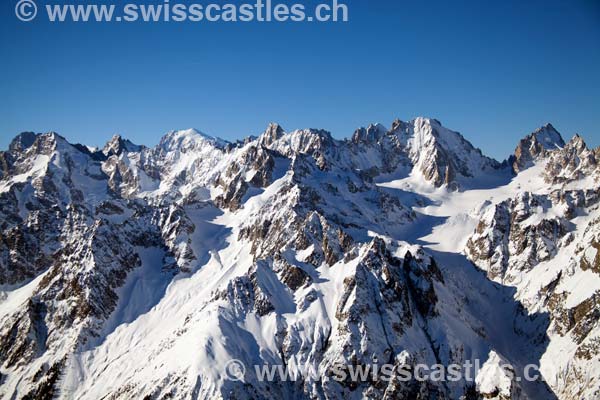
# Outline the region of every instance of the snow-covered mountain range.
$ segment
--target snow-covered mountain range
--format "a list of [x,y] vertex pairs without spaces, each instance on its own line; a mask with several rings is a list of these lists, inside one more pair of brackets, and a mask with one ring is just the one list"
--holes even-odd
[[[493,160],[435,119],[419,118],[408,122],[396,120],[389,129],[379,124],[359,129],[348,140],[335,140],[327,131],[307,129],[290,132],[273,123],[259,136],[232,143],[191,130],[168,132],[156,147],[144,147],[116,135],[100,150],[69,142],[56,133],[18,135],[0,156],[0,397],[7,399],[364,399],[600,399],[600,149],[589,149],[579,135],[566,142],[549,123],[522,139],[506,162]],[[389,363],[408,370],[421,363],[447,365],[477,360],[483,365],[472,381],[389,380],[341,381],[330,378],[337,367]],[[265,382],[250,365],[282,365],[290,372],[310,365],[319,375]],[[230,379],[224,371],[232,358],[248,366],[241,380]],[[520,373],[529,363],[538,367],[543,377],[530,383]],[[500,363],[511,363],[514,375],[499,369]]]

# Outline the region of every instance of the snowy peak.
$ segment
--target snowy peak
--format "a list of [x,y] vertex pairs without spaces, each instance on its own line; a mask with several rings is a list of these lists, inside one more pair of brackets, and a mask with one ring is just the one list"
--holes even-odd
[[158,147],[165,151],[176,151],[187,152],[207,146],[223,149],[228,143],[228,142],[222,139],[210,136],[195,129],[186,129],[184,130],[174,130],[167,133],[161,140]]
[[0,178],[4,179],[10,175],[14,168],[15,160],[25,153],[27,149],[31,147],[37,138],[36,134],[32,132],[23,132],[16,136],[11,142],[7,151],[0,151]]
[[137,152],[141,151],[142,147],[134,144],[127,139],[123,139],[120,135],[116,134],[106,144],[103,148],[102,151],[103,154],[108,157],[112,155],[119,155],[123,153]]
[[548,152],[547,161],[544,176],[547,182],[552,184],[567,183],[582,179],[588,177],[596,182],[600,181],[600,172],[598,167],[600,162],[600,158],[598,152],[589,149],[584,141],[579,135],[576,135],[561,148]]
[[393,126],[393,130],[414,166],[414,170],[422,174],[425,179],[438,187],[443,185],[456,186],[464,186],[470,178],[474,178],[487,172],[500,168],[500,163],[490,158],[486,157],[459,133],[443,127],[438,120],[420,117],[407,123],[396,121]]
[[351,141],[355,144],[361,144],[359,143],[368,144],[376,143],[379,141],[386,135],[387,129],[382,125],[378,123],[374,124],[370,124],[367,128],[362,127],[357,129],[352,136]]
[[565,144],[563,139],[559,132],[549,123],[548,123],[535,130],[531,135],[537,142],[547,150],[551,150],[563,147]]
[[566,148],[570,148],[574,149],[579,153],[588,149],[586,144],[584,140],[579,134],[575,134],[564,147]]
[[402,125],[404,129],[400,131],[400,137],[408,143],[410,140],[410,147],[417,151],[421,148],[425,149],[432,147],[436,147],[462,161],[467,161],[469,158],[476,162],[489,162],[492,160],[483,156],[480,150],[476,148],[459,133],[446,128],[437,120],[428,118],[419,117],[407,124]]
[[317,129],[301,129],[288,132],[284,132],[279,125],[273,124],[261,135],[257,143],[285,157],[290,158],[299,155],[308,155],[314,158],[321,169],[326,168],[328,155],[335,151],[337,143],[328,131]]
[[9,152],[21,152],[25,150],[31,146],[34,142],[37,136],[34,132],[22,132],[14,138],[11,142],[9,146]]
[[282,137],[285,133],[284,129],[278,124],[273,122],[274,123],[270,123],[266,130],[262,133],[258,139],[258,143],[266,147],[270,146]]
[[28,164],[34,161],[37,156],[45,156],[49,157],[61,154],[76,154],[80,153],[91,154],[84,146],[71,144],[66,139],[55,132],[41,133],[35,134],[30,132],[26,132],[18,135],[10,144],[8,152],[3,152],[5,160],[15,165],[22,163]]
[[509,160],[515,173],[517,173],[532,166],[534,161],[538,158],[543,157],[547,152],[561,148],[565,145],[561,135],[550,123],[548,123],[521,139],[516,148],[514,154]]

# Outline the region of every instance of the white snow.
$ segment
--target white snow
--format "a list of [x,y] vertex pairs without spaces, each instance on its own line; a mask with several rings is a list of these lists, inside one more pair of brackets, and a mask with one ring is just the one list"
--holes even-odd
[[487,360],[483,365],[475,379],[478,391],[484,394],[492,394],[498,391],[498,394],[507,398],[511,398],[511,394],[512,378],[510,370],[506,366],[508,363],[499,356],[495,351],[491,351]]

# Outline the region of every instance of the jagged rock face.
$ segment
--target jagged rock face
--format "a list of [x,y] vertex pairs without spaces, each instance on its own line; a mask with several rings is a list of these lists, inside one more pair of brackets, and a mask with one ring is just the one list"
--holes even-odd
[[142,150],[143,146],[137,146],[127,139],[123,139],[120,135],[114,135],[110,141],[106,143],[106,144],[102,150],[102,153],[107,157],[115,155],[119,155],[123,153],[138,152]]
[[275,158],[279,156],[264,147],[251,145],[244,148],[239,157],[239,162],[235,162],[230,164],[225,171],[218,179],[218,185],[223,188],[224,193],[216,198],[216,203],[219,207],[228,208],[233,211],[237,210],[242,205],[245,196],[251,187],[258,188],[264,188],[268,186],[272,183],[273,174],[275,166]]
[[363,127],[356,130],[353,135],[351,139],[352,143],[356,145],[363,144],[369,145],[378,142],[384,138],[388,131],[380,124],[371,125],[366,128]]
[[[419,321],[435,316],[435,304],[437,300],[432,280],[440,279],[435,264],[425,265],[407,252],[403,261],[395,258],[389,253],[384,242],[380,239],[375,239],[359,258],[355,271],[344,279],[343,293],[336,307],[336,318],[340,321],[336,331],[332,333],[332,345],[324,355],[326,370],[331,369],[336,365],[342,366],[351,365],[369,365],[375,360],[398,366],[399,349],[404,348],[403,343],[404,334],[408,331],[418,329],[415,325]],[[445,391],[442,387],[420,387],[416,381],[400,388],[397,382],[382,383],[378,385],[362,384],[350,380],[329,384],[348,396],[353,391],[359,390],[366,397],[392,398],[417,396],[420,391],[425,390],[430,395],[439,394],[443,399]],[[414,354],[409,361],[413,364],[435,357],[433,349],[424,341],[429,350],[422,354]]]
[[[314,289],[318,267],[286,258],[283,253],[256,263],[247,272],[231,281],[224,290],[216,294],[215,299],[227,305],[239,321],[254,315],[278,321],[275,334],[278,355],[293,371],[300,363],[312,365],[319,377],[319,381],[308,380],[301,386],[290,382],[264,383],[259,381],[252,371],[247,371],[246,378],[251,390],[232,387],[232,392],[241,397],[263,398],[291,391],[302,397],[317,396],[324,391],[334,398],[358,397],[395,399],[428,398],[449,398],[448,388],[440,384],[412,380],[408,382],[396,380],[376,383],[371,380],[356,383],[350,380],[333,380],[330,376],[349,365],[364,366],[377,362],[409,369],[419,363],[432,362],[441,357],[447,357],[429,338],[428,321],[437,321],[445,311],[436,307],[438,300],[434,285],[443,284],[443,277],[434,260],[419,250],[415,256],[406,251],[403,259],[395,258],[382,239],[375,239],[360,248],[357,255],[345,269],[339,281],[341,292],[333,304],[325,305],[318,299],[323,295]],[[289,301],[293,301],[298,309],[298,319],[289,325],[281,315],[290,305],[275,293],[273,279],[279,284],[285,284]],[[314,321],[321,327],[313,333],[305,332],[307,319],[314,318],[310,309],[322,308],[324,318],[331,310],[330,321]],[[457,393],[464,393],[469,389],[461,383],[456,387]],[[413,354],[406,351],[409,342],[416,349]],[[325,268],[338,268],[339,264]],[[451,347],[450,352],[458,350]]]
[[271,123],[266,130],[261,136],[259,143],[262,146],[267,147],[271,146],[284,135],[285,132],[281,126],[275,123]]
[[[521,193],[518,197],[496,204],[489,209],[478,224],[475,233],[468,239],[466,251],[469,258],[479,266],[485,268],[490,279],[505,283],[513,283],[521,273],[535,267],[539,263],[553,258],[561,246],[570,244],[572,237],[571,233],[575,227],[569,220],[577,216],[578,210],[596,205],[599,199],[598,192],[594,190],[579,190],[577,191],[556,191],[546,195],[535,195],[528,192]],[[558,208],[558,213],[552,212]]]
[[[379,124],[360,129],[355,132],[350,143],[355,161],[355,167],[368,172],[373,177],[382,173],[388,174],[406,170],[437,187],[444,186],[454,189],[459,188],[472,178],[488,173],[495,173],[504,167],[498,162],[482,155],[481,151],[475,148],[458,133],[443,127],[438,120],[424,118],[418,118],[407,123],[396,119],[388,132]],[[375,165],[365,166],[365,161],[372,163],[375,158]]]
[[529,135],[520,141],[515,150],[514,155],[511,160],[513,170],[517,173],[533,165],[534,160],[543,156],[548,151],[563,147],[565,144],[561,136],[551,124],[546,124]]
[[[33,278],[48,268],[52,263],[52,250],[57,250],[59,246],[56,227],[60,225],[60,209],[53,213],[45,213],[38,210],[30,213],[25,221],[20,220],[14,209],[10,210],[8,207],[13,207],[16,202],[13,196],[9,201],[2,199],[3,204],[7,206],[3,211],[10,211],[4,214],[7,222],[13,219],[15,225],[8,225],[3,228],[1,240],[2,246],[0,273],[0,282],[4,284],[13,285]],[[47,250],[42,247],[46,246]]]
[[[389,129],[378,124],[358,129],[349,140],[336,140],[325,130],[307,129],[288,132],[272,123],[262,135],[231,144],[193,130],[169,132],[155,148],[146,148],[115,135],[101,150],[71,144],[57,134],[22,133],[0,158],[0,398],[164,398],[257,399],[278,398],[491,399],[579,398],[592,399],[598,392],[598,376],[586,374],[600,364],[600,216],[598,212],[598,150],[589,150],[578,136],[566,144],[549,124],[522,141],[514,162],[521,168],[540,168],[539,178],[547,189],[504,186],[468,208],[455,199],[472,199],[479,192],[468,190],[488,174],[504,173],[510,168],[483,155],[459,134],[445,128],[435,119],[418,118],[408,122],[396,120]],[[419,364],[449,364],[481,359],[485,365],[474,381],[443,382],[393,379],[332,379],[338,370],[384,363],[409,372]],[[466,246],[449,253],[436,250],[426,235],[453,229],[454,220],[426,214],[423,206],[434,207],[444,201],[398,188],[385,179],[415,179],[443,189],[466,225],[476,218],[473,231],[451,230],[451,235],[463,235]],[[265,382],[249,366],[241,383],[224,377],[225,363],[235,357],[248,365],[279,364],[302,379]],[[513,374],[497,373],[499,363],[508,362],[521,366],[531,361],[540,364],[547,382],[523,384]],[[316,369],[316,376],[304,376],[300,366]]]
[[431,182],[436,186],[448,185],[454,182],[458,175],[465,177],[471,177],[482,172],[480,170],[499,168],[499,164],[492,160],[485,157],[459,134],[443,128],[437,120],[416,119],[412,124],[405,124],[397,123],[396,133],[400,138],[401,143],[405,145],[410,159],[426,180]]
[[546,181],[551,184],[562,184],[576,181],[588,176],[597,182],[599,181],[597,152],[589,150],[583,140],[579,135],[575,135],[561,150],[552,151],[548,158],[545,175]]
[[[560,399],[595,398],[599,392],[598,374],[586,374],[599,360],[600,309],[597,284],[599,275],[598,241],[600,222],[599,189],[596,182],[589,189],[569,189],[575,185],[590,186],[589,182],[595,182],[598,171],[592,154],[577,136],[561,149],[547,151],[542,161],[544,183],[554,188],[543,195],[523,191],[518,196],[487,207],[474,232],[467,242],[466,255],[479,267],[485,271],[490,279],[515,286],[518,297],[529,310],[547,313],[546,336],[539,339],[548,345],[547,354],[541,360],[553,364],[548,369],[546,378]],[[523,333],[536,335],[535,330],[530,331],[531,327],[523,327]],[[570,343],[566,352],[564,346],[565,341]]]

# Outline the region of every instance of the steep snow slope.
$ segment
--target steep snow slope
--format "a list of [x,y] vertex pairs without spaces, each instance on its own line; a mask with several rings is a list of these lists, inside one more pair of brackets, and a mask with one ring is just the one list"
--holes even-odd
[[[426,198],[429,205],[415,208],[417,212],[432,217],[445,217],[443,224],[433,218],[431,233],[421,236],[417,234],[410,240],[425,243],[425,247],[438,251],[440,263],[444,265],[445,253],[464,254],[487,273],[490,279],[516,287],[514,299],[518,300],[530,314],[548,314],[547,329],[548,339],[541,341],[540,367],[545,379],[561,398],[594,398],[598,396],[599,384],[597,370],[600,359],[598,355],[598,295],[600,288],[600,274],[593,272],[598,259],[597,238],[600,217],[596,158],[577,135],[566,146],[560,137],[545,135],[545,143],[560,142],[564,148],[553,149],[547,157],[540,157],[507,184],[493,189],[450,192],[444,189],[423,188],[407,179],[380,183],[380,186],[412,191]],[[527,322],[516,319],[513,330],[527,332]],[[547,129],[535,131],[537,136],[548,133]],[[558,160],[564,163],[562,167],[553,167]],[[511,337],[512,328],[502,336]],[[587,172],[576,173],[581,168]],[[490,382],[482,380],[484,386]]]

